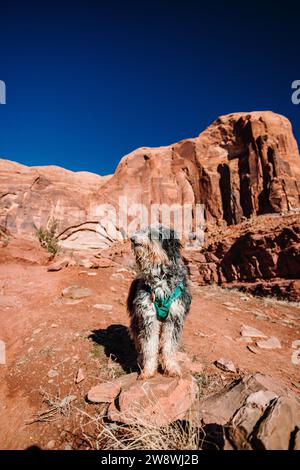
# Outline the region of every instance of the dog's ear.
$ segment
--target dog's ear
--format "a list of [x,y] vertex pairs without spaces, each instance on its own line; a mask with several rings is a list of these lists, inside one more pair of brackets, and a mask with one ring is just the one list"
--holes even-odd
[[179,259],[180,257],[180,251],[182,247],[181,243],[175,231],[171,229],[169,231],[169,236],[163,239],[162,244],[163,249],[165,250],[168,256],[168,257],[171,261],[175,261]]

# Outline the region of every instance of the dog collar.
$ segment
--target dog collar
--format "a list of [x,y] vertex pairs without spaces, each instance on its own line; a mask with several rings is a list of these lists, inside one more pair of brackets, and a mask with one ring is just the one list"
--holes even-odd
[[181,283],[177,285],[177,286],[173,291],[171,295],[162,299],[160,298],[156,298],[155,295],[149,286],[147,286],[152,296],[152,300],[154,304],[156,311],[157,319],[161,321],[165,321],[167,317],[171,306],[174,301],[179,298],[184,290],[184,286],[183,283]]

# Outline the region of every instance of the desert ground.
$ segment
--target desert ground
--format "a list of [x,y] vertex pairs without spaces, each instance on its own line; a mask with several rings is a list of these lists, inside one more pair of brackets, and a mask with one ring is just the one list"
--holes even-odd
[[[125,304],[129,286],[134,274],[128,253],[122,258],[122,251],[111,252],[111,266],[94,268],[72,266],[56,271],[48,271],[43,250],[35,244],[24,247],[16,259],[13,255],[14,250],[8,246],[1,251],[3,261],[0,265],[1,306],[0,310],[1,338],[6,344],[6,364],[0,365],[0,449],[23,449],[33,446],[61,449],[93,448],[97,439],[88,436],[93,434],[91,421],[96,415],[99,423],[107,411],[105,404],[92,404],[86,401],[86,396],[90,388],[99,383],[107,382],[136,370],[135,354],[127,335],[128,317]],[[256,298],[238,291],[221,288],[217,286],[198,286],[192,283],[193,300],[191,310],[185,324],[181,350],[201,364],[199,377],[208,379],[202,393],[212,394],[237,377],[258,372],[273,377],[298,396],[300,391],[299,366],[292,363],[293,342],[300,339],[300,306],[295,303],[280,301],[273,298]],[[275,336],[280,342],[281,349],[261,349],[255,345],[255,339],[247,341],[240,335],[243,325],[255,327],[269,337]],[[85,297],[73,300],[61,294],[64,289],[74,285],[88,290]],[[213,363],[221,357],[233,362],[236,373],[219,370]],[[54,403],[71,396],[71,405],[49,414],[40,414],[50,410]],[[85,378],[79,383],[75,383],[79,368]]]

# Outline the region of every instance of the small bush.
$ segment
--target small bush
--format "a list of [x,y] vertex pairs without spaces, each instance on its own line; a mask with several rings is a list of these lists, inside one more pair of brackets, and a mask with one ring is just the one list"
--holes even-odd
[[0,239],[1,245],[3,248],[7,246],[8,246],[9,242],[10,244],[11,238],[5,228],[4,228],[0,226]]
[[55,218],[50,218],[47,223],[46,227],[42,227],[38,229],[37,234],[40,243],[43,248],[47,249],[47,251],[53,254],[57,254],[59,250],[58,236],[57,231],[58,226],[58,222]]

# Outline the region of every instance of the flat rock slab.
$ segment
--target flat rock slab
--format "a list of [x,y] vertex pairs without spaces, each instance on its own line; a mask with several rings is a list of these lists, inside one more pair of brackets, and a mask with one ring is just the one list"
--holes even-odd
[[263,338],[263,339],[267,338],[267,334],[266,336],[264,333],[257,329],[253,327],[247,325],[243,325],[241,329],[240,333],[242,337],[248,337],[253,338],[251,337],[258,338]]
[[[295,398],[289,397],[280,397],[274,401],[266,417],[262,421],[256,434],[256,439],[260,444],[261,448],[268,450],[289,450],[292,441],[293,441],[292,437],[296,429],[299,429],[300,423],[300,404]],[[295,441],[294,443],[294,449],[295,447]]]
[[90,389],[87,395],[88,402],[96,403],[109,403],[113,402],[116,397],[119,393],[121,389],[121,383],[112,381],[114,382],[101,383],[95,386]]
[[262,349],[279,349],[281,348],[281,344],[279,340],[275,337],[273,336],[266,340],[261,340],[256,342],[257,346]]
[[69,262],[69,259],[65,258],[63,259],[59,259],[53,262],[48,266],[47,271],[53,272],[58,271],[59,271],[64,268],[68,266]]
[[88,288],[81,287],[76,285],[72,285],[64,289],[62,292],[63,297],[70,298],[68,299],[76,300],[91,296],[92,295],[92,291]]
[[106,311],[111,311],[113,307],[111,306],[113,305],[107,304],[94,304],[93,307],[94,308]]
[[126,384],[121,387],[122,389],[118,399],[110,404],[108,411],[108,418],[113,421],[121,422],[127,424],[136,424],[148,426],[164,426],[179,419],[184,419],[188,411],[191,407],[196,397],[197,389],[197,385],[192,376],[190,375],[183,378],[173,378],[162,376],[158,376],[148,380],[131,380]]

